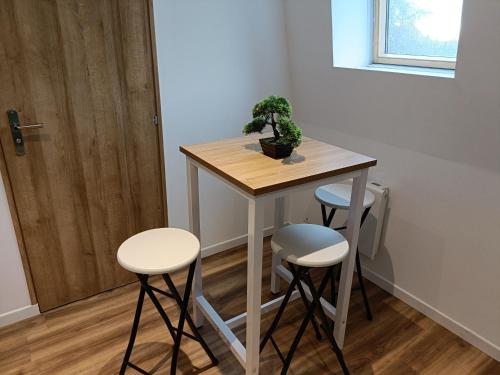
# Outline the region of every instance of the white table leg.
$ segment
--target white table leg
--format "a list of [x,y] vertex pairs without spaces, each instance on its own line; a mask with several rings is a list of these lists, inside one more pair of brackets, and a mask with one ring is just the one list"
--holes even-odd
[[[285,221],[285,197],[279,197],[275,199],[274,224],[274,231],[276,231],[284,225]],[[281,258],[273,253],[272,256],[271,282],[271,291],[274,295],[280,292],[280,278],[276,272],[278,266],[281,265]]]
[[248,214],[248,264],[247,287],[247,311],[246,334],[246,375],[257,375],[259,371],[260,322],[261,318],[261,295],[262,273],[263,247],[264,209],[263,199],[249,199]]
[[366,186],[368,170],[366,169],[361,171],[360,177],[354,178],[352,187],[351,202],[347,223],[346,238],[350,246],[350,250],[347,258],[342,264],[342,269],[340,281],[334,332],[334,336],[340,348],[344,346],[344,340],[352,283],[355,262],[356,252],[358,241],[364,196]]
[[[201,241],[200,224],[199,190],[198,173],[198,168],[193,164],[189,158],[187,158],[186,167],[187,165],[187,177],[188,199],[188,204],[189,226],[191,232]],[[200,328],[203,324],[203,315],[196,303],[196,297],[203,295],[202,283],[201,252],[198,256],[197,260],[192,289],[193,302],[193,312],[192,317],[196,326]]]

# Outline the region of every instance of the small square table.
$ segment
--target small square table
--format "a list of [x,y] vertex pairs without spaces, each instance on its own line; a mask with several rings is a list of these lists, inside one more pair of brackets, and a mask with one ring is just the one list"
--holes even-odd
[[[349,178],[353,179],[351,202],[347,224],[346,237],[352,250],[357,248],[364,193],[366,186],[368,169],[377,163],[376,159],[306,137],[290,157],[280,160],[273,159],[262,154],[258,139],[266,136],[257,134],[243,137],[180,147],[180,151],[186,155],[188,191],[189,223],[191,232],[200,238],[200,216],[198,170],[202,169],[218,179],[248,200],[248,247],[247,312],[225,321],[220,316],[204,296],[202,286],[201,254],[198,258],[193,288],[193,318],[197,326],[203,325],[203,315],[213,326],[245,369],[247,375],[259,373],[259,354],[261,314],[278,307],[283,297],[261,305],[264,211],[264,207],[267,202],[274,200],[275,207],[274,228],[281,228],[285,223],[285,199],[291,193],[341,181]],[[334,335],[339,347],[343,347],[356,252],[351,250],[343,265],[336,308],[322,298],[321,302],[328,317],[335,321]],[[272,264],[271,291],[278,294],[280,287],[280,277],[290,282],[292,278],[291,273],[281,264],[281,260],[273,255]],[[241,343],[231,330],[246,322],[246,347]],[[309,289],[304,285],[305,293],[310,297]],[[292,297],[298,298],[297,290]]]

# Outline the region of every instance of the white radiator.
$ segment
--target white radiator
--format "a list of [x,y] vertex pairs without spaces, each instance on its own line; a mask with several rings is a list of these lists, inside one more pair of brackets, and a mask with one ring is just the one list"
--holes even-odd
[[[389,190],[386,186],[374,181],[367,182],[367,189],[375,195],[375,201],[366,220],[361,228],[359,242],[359,249],[360,253],[372,259],[374,259],[378,251],[380,243],[388,201]],[[333,222],[332,227],[337,227],[345,225],[347,218],[347,210],[337,210]],[[343,183],[352,184],[352,180],[341,182]]]

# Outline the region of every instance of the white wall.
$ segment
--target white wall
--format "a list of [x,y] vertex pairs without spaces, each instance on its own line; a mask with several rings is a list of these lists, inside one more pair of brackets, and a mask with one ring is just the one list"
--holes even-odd
[[16,238],[9,210],[6,194],[1,176],[0,177],[0,326],[5,323],[10,322],[9,313],[15,310],[21,309],[31,305],[31,303],[22,265]]
[[[271,94],[288,95],[288,75],[286,45],[284,30],[284,8],[282,0],[211,0],[158,0],[154,2],[159,72],[164,131],[169,223],[170,226],[188,228],[185,164],[185,156],[179,152],[179,145],[196,143],[239,136],[245,123],[251,121],[251,108],[260,99]],[[247,208],[244,200],[212,177],[202,174],[200,181],[202,246],[206,247],[247,234]],[[267,225],[272,225],[272,215],[268,215]]]
[[[403,296],[483,349],[500,359],[500,84],[500,2],[491,0],[465,0],[461,42],[455,79],[415,76],[392,73],[333,68],[332,61],[330,0],[286,0],[286,21],[292,94],[296,117],[303,126],[306,135],[378,158],[379,163],[369,176],[390,186],[390,208],[385,239],[377,259],[373,262],[364,261],[366,266],[379,281],[388,280],[397,294]],[[292,220],[299,221],[308,216],[319,222],[319,208],[309,193],[303,202],[297,198]]]

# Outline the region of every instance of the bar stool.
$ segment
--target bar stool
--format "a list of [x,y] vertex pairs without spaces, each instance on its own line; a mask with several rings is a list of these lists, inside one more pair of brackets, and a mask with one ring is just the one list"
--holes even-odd
[[[120,265],[127,270],[136,273],[141,285],[136,310],[129,341],[120,371],[120,375],[124,374],[128,366],[143,374],[150,374],[130,361],[130,358],[136,337],[145,295],[148,295],[164,321],[174,342],[170,373],[175,374],[181,339],[183,335],[200,343],[213,365],[217,365],[217,360],[195,326],[188,311],[188,305],[197,258],[200,251],[200,244],[198,239],[188,231],[172,228],[160,228],[146,231],[135,235],[126,240],[118,249],[117,258]],[[175,300],[180,309],[180,315],[177,329],[174,327],[161,305],[154,292],[159,293]],[[168,274],[189,266],[189,269],[183,299]],[[161,274],[170,292],[165,291],[148,284],[148,277]],[[186,320],[193,334],[193,335],[183,331]]]
[[[351,197],[351,185],[342,183],[328,185],[322,186],[316,189],[315,194],[315,198],[321,205],[323,224],[326,227],[330,227],[332,220],[337,209],[344,210],[349,210]],[[362,275],[362,270],[358,247],[356,250],[356,271],[366,313],[367,319],[372,321],[373,317],[366,292]],[[366,189],[363,202],[363,210],[360,227],[362,227],[371,208],[375,200],[374,194]],[[331,277],[331,302],[334,306],[336,302],[336,286],[337,274],[334,268]],[[337,230],[342,230],[347,228],[344,226],[333,229]],[[326,206],[331,209],[327,216]]]
[[[282,375],[287,373],[294,354],[310,320],[316,331],[317,336],[319,336],[318,328],[315,319],[316,311],[321,321],[321,327],[329,340],[345,375],[350,373],[345,363],[342,352],[338,346],[333,335],[333,324],[328,320],[321,304],[320,299],[325,289],[334,266],[342,262],[349,252],[349,246],[347,240],[338,232],[320,225],[310,224],[291,224],[280,229],[272,236],[271,245],[274,254],[287,262],[293,278],[275,317],[271,325],[260,344],[261,352],[269,339],[283,362]],[[304,319],[286,357],[281,352],[272,336],[276,329],[287,304],[296,287],[307,310]],[[317,290],[308,271],[312,268],[328,268]],[[308,286],[313,301],[308,300],[303,284]]]

